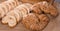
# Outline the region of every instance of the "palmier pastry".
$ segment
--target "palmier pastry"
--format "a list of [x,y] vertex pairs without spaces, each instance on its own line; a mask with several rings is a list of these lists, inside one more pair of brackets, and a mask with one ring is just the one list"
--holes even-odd
[[46,15],[42,14],[38,15],[38,14],[31,13],[27,15],[23,17],[23,18],[22,22],[24,26],[28,29],[37,31],[40,30],[40,31],[48,24],[49,20],[49,19]]

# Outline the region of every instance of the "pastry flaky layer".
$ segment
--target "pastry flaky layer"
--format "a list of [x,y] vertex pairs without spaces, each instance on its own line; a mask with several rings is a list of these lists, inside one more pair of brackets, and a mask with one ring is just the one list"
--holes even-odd
[[25,3],[27,4],[22,4],[18,6],[14,9],[7,13],[5,17],[3,17],[2,22],[2,23],[6,24],[4,23],[9,23],[7,24],[11,27],[14,27],[24,16],[25,15],[29,13],[30,8],[31,4]]
[[4,15],[13,9],[20,4],[19,3],[17,0],[8,0],[3,2],[0,4],[0,18],[4,17]]
[[[28,0],[24,0],[24,1],[28,1],[28,2],[25,2],[23,3],[23,0],[21,1],[22,3],[20,4],[20,2],[18,0],[7,0],[7,1],[3,2],[0,4],[0,18],[2,18],[2,22],[3,24],[7,24],[9,27],[15,27],[20,21],[27,29],[34,30],[34,31],[39,31],[40,30],[40,31],[43,30],[46,27],[50,20],[50,18],[49,15],[54,18],[56,18],[58,14],[58,12],[57,9],[51,4],[48,1],[43,1],[43,0],[29,0],[29,1]],[[34,4],[31,4],[29,2],[30,1],[31,3],[34,3]],[[48,0],[51,1],[51,0]],[[37,1],[35,2],[35,1]],[[38,2],[38,1],[40,1]],[[32,1],[32,2],[31,2]],[[47,15],[48,14],[48,15]]]
[[46,14],[48,14],[52,17],[54,18],[57,17],[58,13],[57,9],[52,5],[45,1],[41,2],[39,2],[34,4],[30,7],[30,11],[31,9],[30,13],[24,16],[22,22],[24,26],[28,29],[36,31],[40,30],[40,31],[44,29],[49,22],[50,21],[50,17]]
[[58,12],[56,8],[52,5],[45,1],[41,2],[39,2],[37,3],[32,5],[31,10],[36,13],[41,14],[41,13],[48,14],[54,17],[56,17],[58,14]]
[[22,22],[26,28],[33,30],[37,30],[35,31],[41,30],[48,24],[49,20],[49,19],[46,15],[42,14],[39,15],[39,14],[30,13],[24,17],[23,18]]

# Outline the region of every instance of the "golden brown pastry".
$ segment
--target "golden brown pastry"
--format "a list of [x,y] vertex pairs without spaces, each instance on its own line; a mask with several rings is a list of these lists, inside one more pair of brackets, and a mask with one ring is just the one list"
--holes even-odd
[[19,5],[19,4],[18,0],[9,0],[2,2],[0,5],[0,18],[4,17],[4,15],[13,9],[17,6]]
[[32,13],[30,13],[24,17],[23,18],[22,22],[24,26],[28,29],[37,31],[40,30],[40,31],[48,24],[49,20],[49,19],[46,15],[42,14],[40,15]]
[[44,14],[39,14],[41,15],[37,15],[38,18],[40,22],[39,26],[40,24],[40,29],[44,28],[44,26],[45,28],[49,21],[50,20],[48,16]]
[[[32,4],[31,10],[37,13],[44,12],[42,13],[48,14],[54,17],[56,17],[58,14],[58,12],[56,8],[53,7],[55,6],[53,6],[47,2],[45,1],[41,2],[39,2],[33,5]],[[39,8],[41,10],[38,11]],[[36,10],[36,9],[37,9],[38,10]]]
[[24,16],[25,15],[29,13],[30,8],[31,4],[27,3],[26,4],[22,4],[18,6],[6,14],[6,16],[2,18],[2,23],[4,24],[8,24],[10,26],[8,27],[12,27],[16,26],[17,23],[21,21]]
[[40,9],[38,4],[34,4],[33,6],[32,4],[31,11],[31,12],[38,13],[36,14],[41,14],[42,13],[41,9]]
[[56,8],[53,7],[55,6],[53,6],[47,2],[45,1],[43,2],[37,3],[41,5],[40,6],[41,9],[44,13],[52,15],[54,17],[56,17],[58,14],[58,12]]

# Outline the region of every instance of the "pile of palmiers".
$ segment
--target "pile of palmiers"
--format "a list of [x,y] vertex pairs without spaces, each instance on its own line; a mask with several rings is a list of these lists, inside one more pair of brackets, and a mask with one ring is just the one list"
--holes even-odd
[[[0,19],[2,19],[2,23],[5,24],[6,24],[10,27],[15,27],[19,22],[23,22],[21,23],[28,29],[38,31],[38,30],[42,30],[46,27],[50,20],[50,18],[51,17],[56,18],[58,15],[58,11],[53,5],[46,1],[42,1],[38,2],[37,0],[37,2],[32,4],[33,3],[27,2],[23,3],[23,1],[19,2],[18,0],[7,0],[7,1],[0,3]],[[50,15],[50,17],[48,16]]]

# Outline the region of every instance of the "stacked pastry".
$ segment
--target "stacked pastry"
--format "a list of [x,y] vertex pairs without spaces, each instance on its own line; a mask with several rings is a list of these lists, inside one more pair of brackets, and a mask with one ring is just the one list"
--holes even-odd
[[22,22],[24,26],[28,29],[30,29],[34,31],[36,31],[40,30],[40,31],[44,29],[50,20],[50,19],[47,14],[51,15],[51,17],[56,17],[58,14],[57,8],[56,10],[52,5],[45,1],[37,3],[33,5],[32,4],[31,11],[30,12],[32,13],[30,13],[23,17],[23,18]]
[[[44,1],[42,2],[41,2],[34,4],[31,8],[33,12],[38,13],[42,13],[42,12],[46,14],[48,14],[54,17],[56,17],[58,14],[58,12],[56,8],[52,5],[45,1]],[[39,9],[40,9],[40,10],[39,11]]]
[[22,4],[18,6],[9,12],[7,13],[5,17],[3,17],[2,22],[4,24],[8,24],[10,26],[8,27],[12,27],[16,26],[16,25],[20,20],[21,22],[21,20],[24,16],[24,15],[28,14],[30,10],[31,4],[25,3],[27,4]]
[[[15,27],[17,24],[18,23],[21,21],[22,21],[22,24],[28,29],[36,31],[40,30],[40,31],[44,29],[50,20],[50,19],[47,14],[51,15],[51,17],[56,17],[58,14],[58,12],[56,8],[55,8],[49,3],[45,1],[39,2],[32,5],[33,4],[27,3],[19,4],[18,0],[9,0],[7,1],[6,1],[0,4],[0,19],[1,17],[2,19],[2,23],[4,24],[8,24],[9,27]],[[33,0],[33,1],[34,1],[35,0]],[[5,16],[4,17],[4,15],[5,15]],[[2,17],[3,17],[4,18],[2,18]]]
[[18,0],[9,0],[2,2],[0,5],[0,18],[4,17],[6,13],[7,13],[17,6],[19,5],[19,4]]

